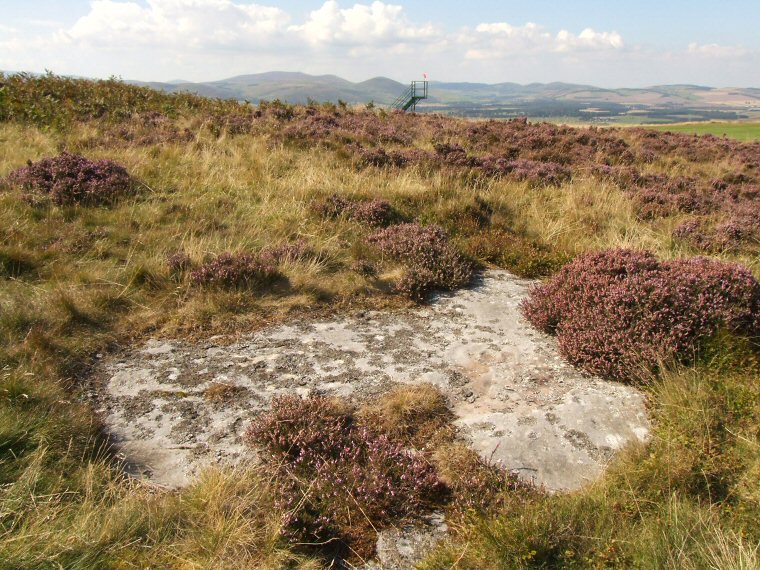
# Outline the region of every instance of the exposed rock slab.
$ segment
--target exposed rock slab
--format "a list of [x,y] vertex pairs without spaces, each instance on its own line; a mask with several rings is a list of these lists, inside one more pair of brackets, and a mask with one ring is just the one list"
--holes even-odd
[[438,543],[446,538],[448,528],[443,513],[437,512],[427,516],[421,524],[390,528],[379,531],[376,547],[376,559],[365,565],[362,570],[407,570],[412,568],[434,549]]
[[106,425],[119,441],[132,469],[168,487],[186,485],[202,466],[214,462],[236,462],[251,455],[240,438],[251,417],[267,407],[274,395],[290,393],[306,394],[316,392],[368,401],[398,383],[430,382],[440,387],[450,400],[463,434],[483,456],[554,490],[577,488],[596,477],[615,451],[629,441],[648,437],[648,423],[642,394],[634,388],[588,376],[559,358],[555,340],[532,329],[519,313],[518,304],[527,294],[531,283],[502,271],[491,271],[474,288],[439,297],[429,306],[402,313],[364,313],[329,321],[298,322],[263,330],[231,345],[151,341],[142,348],[105,361],[102,368],[103,386],[100,401]]

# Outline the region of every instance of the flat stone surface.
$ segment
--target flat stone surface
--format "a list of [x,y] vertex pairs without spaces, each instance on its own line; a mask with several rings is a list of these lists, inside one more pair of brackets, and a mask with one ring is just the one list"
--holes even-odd
[[122,448],[130,471],[171,487],[186,485],[203,465],[252,459],[241,437],[252,416],[266,409],[274,395],[321,393],[367,402],[399,383],[434,383],[448,396],[463,437],[487,459],[499,463],[552,490],[575,489],[597,477],[614,452],[630,440],[646,440],[649,427],[642,394],[633,387],[592,377],[561,360],[554,339],[532,329],[517,308],[533,283],[502,271],[489,271],[470,289],[438,296],[430,305],[402,313],[368,312],[328,321],[300,321],[263,330],[231,345],[154,340],[139,349],[104,359],[99,374],[102,386],[97,401],[106,424]]
[[362,570],[410,570],[428,554],[433,551],[438,543],[447,537],[448,527],[443,513],[437,512],[429,515],[418,524],[386,529],[379,531],[376,547],[376,559],[364,565]]

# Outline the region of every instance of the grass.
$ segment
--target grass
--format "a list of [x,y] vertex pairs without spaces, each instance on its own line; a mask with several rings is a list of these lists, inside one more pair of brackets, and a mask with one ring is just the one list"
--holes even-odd
[[708,134],[720,137],[726,137],[742,141],[752,141],[760,139],[760,123],[752,122],[715,122],[711,121],[702,123],[681,123],[646,127],[659,131],[703,135]]
[[[186,490],[171,492],[124,478],[85,396],[95,355],[154,336],[201,338],[216,334],[234,336],[282,320],[364,307],[403,309],[411,304],[390,293],[399,265],[376,257],[362,239],[372,230],[345,216],[327,219],[314,213],[312,205],[337,193],[354,200],[387,199],[401,218],[445,227],[455,247],[483,266],[504,267],[529,276],[548,275],[579,252],[619,246],[648,249],[667,259],[695,253],[671,236],[683,215],[641,221],[628,193],[583,171],[559,186],[533,186],[503,178],[472,178],[452,170],[415,165],[402,169],[358,168],[345,149],[323,144],[283,143],[276,128],[233,136],[219,125],[219,117],[243,112],[237,106],[195,98],[175,98],[107,82],[100,86],[70,80],[65,90],[82,88],[82,105],[57,105],[38,99],[45,90],[30,87],[10,107],[15,114],[0,121],[0,178],[27,162],[66,151],[118,161],[141,183],[139,192],[108,207],[56,206],[41,208],[24,203],[15,189],[0,187],[0,568],[143,568],[320,567],[324,559],[294,550],[280,535],[283,514],[273,505],[272,480],[254,467],[208,472]],[[602,567],[606,566],[756,568],[760,503],[758,374],[739,350],[724,350],[713,362],[667,374],[649,390],[656,430],[652,444],[627,450],[597,485],[574,494],[510,493],[485,505],[463,492],[462,507],[452,514],[453,539],[431,555],[426,567]],[[318,253],[313,257],[283,261],[278,268],[284,279],[240,289],[194,286],[185,269],[172,269],[166,259],[183,250],[193,268],[222,252],[256,252],[272,244],[302,242]],[[448,412],[434,393],[400,391],[364,412],[412,444],[438,446],[447,436]],[[110,136],[115,125],[133,125],[133,117],[150,110],[162,111],[178,127],[192,126],[191,139],[125,143]],[[665,155],[643,169],[713,178],[732,170],[729,158],[703,164]],[[754,249],[718,254],[744,264],[760,276],[760,258]],[[205,396],[220,402],[235,395],[221,383]],[[106,116],[86,102],[105,88]],[[431,150],[430,134],[421,128],[413,146]],[[473,481],[498,481],[489,473],[476,473]],[[56,88],[55,79],[41,78],[47,88]],[[460,473],[448,473],[454,487]]]

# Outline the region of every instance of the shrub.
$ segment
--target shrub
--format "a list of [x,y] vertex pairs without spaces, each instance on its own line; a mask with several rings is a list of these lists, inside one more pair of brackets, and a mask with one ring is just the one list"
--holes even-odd
[[695,220],[687,220],[675,228],[673,232],[674,237],[682,240],[699,249],[718,252],[725,251],[739,251],[755,246],[760,243],[760,211],[757,204],[750,202],[739,202],[726,208],[726,216],[710,230],[705,224]]
[[434,289],[451,290],[465,286],[471,280],[474,270],[473,266],[450,244],[446,232],[438,226],[431,225],[425,226],[415,223],[405,223],[377,231],[368,237],[368,242],[376,247],[381,253],[406,264],[406,272],[396,284],[397,291],[417,300],[422,300],[427,293]]
[[191,274],[191,280],[197,285],[215,285],[227,287],[249,287],[273,279],[279,275],[275,268],[263,262],[255,256],[245,253],[222,253],[212,260],[205,263]]
[[284,242],[264,247],[259,254],[260,261],[266,265],[275,266],[287,262],[292,262],[315,257],[317,253],[303,239],[292,243]]
[[375,227],[384,226],[389,224],[398,216],[388,201],[380,199],[372,199],[372,200],[357,202],[350,207],[348,214],[350,218],[360,223]]
[[363,224],[376,227],[386,226],[399,218],[398,214],[387,200],[376,199],[357,201],[348,199],[337,194],[333,194],[321,202],[315,202],[312,206],[313,210],[323,217],[330,218],[337,218],[343,216]]
[[357,151],[360,165],[364,166],[387,167],[402,167],[406,165],[408,161],[406,156],[402,152],[396,151],[387,151],[382,147],[367,149],[358,146]]
[[327,218],[335,218],[339,217],[350,207],[351,201],[337,194],[334,194],[321,201],[315,201],[312,205],[312,209],[321,216]]
[[269,411],[256,418],[246,432],[246,438],[252,444],[265,450],[264,462],[280,483],[279,505],[289,513],[284,525],[287,533],[294,541],[315,543],[339,539],[361,555],[371,554],[374,547],[375,531],[422,514],[431,503],[440,499],[444,490],[433,469],[423,457],[407,451],[401,443],[355,422],[352,411],[338,400],[317,396],[305,399],[291,395],[275,398]]
[[166,262],[171,274],[178,275],[190,269],[192,264],[190,258],[184,250],[180,249],[167,256]]
[[57,157],[45,158],[37,162],[28,161],[27,166],[11,172],[8,178],[10,184],[21,188],[26,200],[33,203],[49,200],[58,205],[84,204],[88,205],[109,204],[117,198],[131,192],[134,187],[134,182],[127,172],[125,168],[110,160],[90,160],[82,156],[67,153],[63,153]]
[[570,179],[573,171],[568,167],[554,162],[548,162],[525,159],[508,160],[503,157],[499,158],[487,157],[483,162],[483,171],[490,175],[506,175],[510,178],[520,181],[526,181],[533,186],[548,185],[558,185]]
[[736,250],[751,244],[755,245],[760,244],[760,201],[747,201],[734,204],[728,210],[726,219],[715,228],[716,239],[725,249]]
[[760,286],[749,270],[741,265],[700,258],[661,262],[651,253],[617,249],[580,256],[566,266],[548,283],[536,287],[522,306],[523,314],[537,328],[547,333],[557,335],[560,351],[571,362],[591,372],[618,379],[654,372],[662,362],[690,360],[706,340],[721,329],[748,336],[760,334]]

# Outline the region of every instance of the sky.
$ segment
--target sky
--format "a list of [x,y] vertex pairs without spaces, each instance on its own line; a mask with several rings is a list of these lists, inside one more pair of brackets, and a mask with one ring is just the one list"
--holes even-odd
[[267,71],[298,71],[314,74],[335,74],[355,82],[382,75],[404,82],[427,75],[431,80],[497,83],[504,82],[530,83],[560,81],[610,87],[633,87],[685,83],[711,86],[760,87],[760,0],[531,0],[513,1],[441,0],[437,1],[303,0],[139,0],[0,0],[0,69],[11,71],[53,72],[70,75],[164,81],[176,80],[207,81]]

